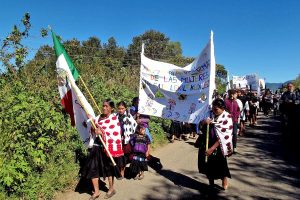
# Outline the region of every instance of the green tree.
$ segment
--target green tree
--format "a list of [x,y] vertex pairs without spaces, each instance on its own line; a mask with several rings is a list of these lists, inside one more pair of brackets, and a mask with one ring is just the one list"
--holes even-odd
[[297,78],[296,78],[294,82],[295,88],[300,88],[300,73]]
[[[153,30],[149,30],[144,33],[140,35],[133,38],[131,43],[128,48],[127,51],[125,59],[125,65],[134,66],[140,66],[140,55],[143,42],[145,46],[144,52],[147,57],[157,60],[166,58],[168,56],[167,55],[166,51],[168,46],[169,40],[169,38],[165,36],[166,35],[158,31]],[[168,51],[171,51],[169,47]]]
[[216,64],[216,85],[218,93],[221,94],[225,92],[226,92],[227,76],[227,71],[224,66],[220,64]]
[[14,74],[15,77],[17,77],[17,71],[24,66],[26,57],[28,54],[28,48],[22,44],[23,40],[28,37],[29,31],[31,27],[30,18],[30,14],[26,12],[21,21],[22,21],[23,28],[19,27],[16,25],[13,26],[13,29],[11,33],[3,40],[1,44],[0,55],[0,61],[3,65],[8,73],[6,74]]

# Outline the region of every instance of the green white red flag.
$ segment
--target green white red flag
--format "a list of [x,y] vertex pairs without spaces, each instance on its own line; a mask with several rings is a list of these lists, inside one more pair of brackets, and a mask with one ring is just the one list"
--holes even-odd
[[55,50],[57,58],[56,67],[57,72],[58,76],[58,87],[61,99],[62,106],[65,110],[70,116],[71,121],[71,125],[76,127],[82,139],[87,146],[90,139],[90,129],[91,125],[88,121],[87,114],[83,108],[85,108],[88,114],[90,114],[94,119],[95,115],[91,106],[86,99],[78,87],[77,88],[76,82],[79,78],[79,74],[63,46],[56,36],[52,30],[52,36]]

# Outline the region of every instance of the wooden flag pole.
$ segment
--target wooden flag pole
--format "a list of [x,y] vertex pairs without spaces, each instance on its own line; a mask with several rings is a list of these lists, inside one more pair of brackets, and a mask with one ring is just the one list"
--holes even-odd
[[[80,103],[86,114],[86,115],[90,114],[85,106],[82,102],[82,100],[80,96],[78,94],[78,89],[75,83],[75,81],[70,79],[70,75],[67,71],[66,73],[67,77],[70,83],[72,88],[73,88],[76,95]],[[116,174],[114,175],[118,176],[122,176],[120,174],[120,172],[111,154],[103,140],[101,136],[99,136],[100,141],[104,147],[115,169]],[[99,113],[101,114],[101,112],[92,95],[88,89],[86,85],[80,76],[79,77],[80,79],[87,90],[93,101],[93,102],[97,108]],[[97,128],[93,120],[94,119],[90,119],[91,122],[94,129],[96,130]],[[52,26],[48,25],[49,30],[52,31],[51,27]]]
[[[208,149],[209,137],[209,124],[207,124],[206,137],[206,149],[205,154]],[[205,158],[205,162],[206,164],[208,160],[208,156],[206,154]]]
[[84,86],[91,98],[99,113],[100,115],[101,113],[101,111],[96,102],[93,96],[89,90],[81,76],[79,76],[79,78],[81,82]]
[[[78,98],[78,99],[86,114],[87,115],[89,114],[85,106],[82,102],[81,97],[79,97],[78,93],[78,89],[74,81],[73,81],[69,78],[69,74],[67,72],[67,76],[71,84],[72,88],[73,90],[74,88],[75,93]],[[99,136],[99,138],[105,149],[111,161],[114,166],[115,168],[116,166],[116,164],[112,156],[103,140],[101,136]],[[91,122],[94,129],[96,130],[97,128],[93,120],[94,119],[90,119]]]

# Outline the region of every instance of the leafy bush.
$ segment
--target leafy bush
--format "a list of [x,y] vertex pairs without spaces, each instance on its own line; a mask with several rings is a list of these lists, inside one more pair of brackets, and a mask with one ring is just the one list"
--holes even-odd
[[[2,78],[1,83],[3,90],[0,91],[1,106],[0,115],[4,116],[0,122],[0,169],[0,191],[6,191],[7,195],[12,195],[18,197],[25,197],[31,199],[35,199],[40,196],[49,195],[49,191],[53,191],[55,187],[51,190],[44,190],[45,187],[58,186],[63,186],[57,181],[60,176],[64,175],[73,174],[71,177],[74,178],[74,171],[76,167],[73,156],[71,156],[76,148],[80,147],[78,135],[70,126],[69,120],[63,115],[50,106],[48,102],[38,96],[32,91],[27,91],[23,84],[19,80],[9,84]],[[46,180],[46,184],[41,185],[47,174],[53,177],[55,181]],[[46,194],[40,194],[43,190]],[[60,172],[64,172],[61,174],[56,174]]]

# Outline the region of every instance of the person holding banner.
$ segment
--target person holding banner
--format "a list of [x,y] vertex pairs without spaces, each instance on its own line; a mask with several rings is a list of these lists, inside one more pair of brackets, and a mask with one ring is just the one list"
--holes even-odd
[[[213,120],[209,118],[201,121],[201,132],[205,133],[207,129],[207,126],[209,126],[208,137],[208,148],[206,151],[206,134],[201,134],[197,139],[195,146],[199,148],[198,155],[198,166],[199,172],[206,175],[209,181],[210,186],[214,186],[214,180],[221,179],[224,190],[228,189],[228,182],[227,178],[231,178],[231,175],[228,166],[226,157],[232,155],[233,151],[232,138],[233,124],[232,117],[229,113],[225,111],[225,102],[221,99],[215,99],[212,104],[212,110],[214,114],[214,118]],[[208,157],[206,163],[206,156]]]

